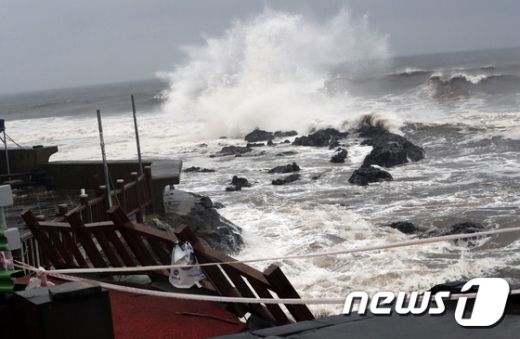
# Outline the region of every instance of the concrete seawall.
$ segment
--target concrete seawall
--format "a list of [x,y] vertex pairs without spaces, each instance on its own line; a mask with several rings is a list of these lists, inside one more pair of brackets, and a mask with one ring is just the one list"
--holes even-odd
[[[51,177],[53,183],[59,189],[94,189],[94,181],[93,177],[97,176],[101,185],[105,184],[105,177],[102,161],[58,161],[56,162],[50,162],[40,165],[40,170],[46,173],[47,177]],[[154,192],[154,203],[157,212],[162,213],[165,211],[163,197],[166,186],[179,184],[182,167],[182,160],[144,160],[142,166],[151,166]],[[111,178],[114,183],[119,179],[123,179],[126,183],[130,181],[130,174],[138,171],[139,166],[137,161],[127,160],[120,160],[116,161],[109,161],[108,166]]]
[[[8,148],[9,168],[11,174],[22,173],[28,173],[39,168],[43,164],[48,163],[51,155],[58,152],[58,146],[49,146],[45,147],[39,146],[35,146],[32,148]],[[6,158],[3,148],[0,152],[0,174],[7,174],[7,169]]]

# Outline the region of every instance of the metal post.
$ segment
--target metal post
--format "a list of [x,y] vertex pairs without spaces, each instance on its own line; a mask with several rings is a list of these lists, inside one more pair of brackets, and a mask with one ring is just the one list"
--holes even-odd
[[10,170],[9,159],[8,155],[7,142],[5,130],[4,121],[3,119],[0,119],[0,128],[1,128],[0,132],[3,132],[3,139],[5,151],[6,163],[7,168],[8,180],[10,180]]
[[[0,230],[7,230],[7,223],[6,221],[4,207],[11,206],[13,205],[13,199],[10,185],[2,185],[0,188]],[[2,252],[7,260],[12,259],[12,255],[10,250],[3,252],[0,251],[1,254]],[[13,269],[12,264],[8,264],[7,269],[8,271]],[[0,265],[0,271],[4,270],[2,265]]]
[[131,96],[134,122],[136,138],[137,148],[138,157],[139,167],[139,175],[142,176],[143,174],[143,168],[142,164],[140,147],[139,136],[137,123],[136,116],[136,110],[135,106],[134,97],[132,94]]
[[104,168],[105,179],[107,191],[109,207],[112,207],[112,204],[110,194],[111,190],[110,189],[109,178],[108,169],[105,151],[105,146],[104,142],[103,133],[100,110],[97,110],[98,127],[99,131],[100,139],[100,143],[101,149]]

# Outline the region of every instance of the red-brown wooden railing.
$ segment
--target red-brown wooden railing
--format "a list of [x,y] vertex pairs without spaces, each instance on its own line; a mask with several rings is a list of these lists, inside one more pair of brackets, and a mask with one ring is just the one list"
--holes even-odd
[[[147,208],[150,214],[155,214],[151,168],[147,165],[144,169],[144,174],[140,176],[135,172],[131,174],[132,180],[126,184],[121,179],[117,181],[118,185],[110,194],[110,198],[113,204],[121,207],[128,217],[135,217],[138,223],[144,222],[144,210]],[[69,211],[66,204],[58,206],[58,216],[50,222],[66,222],[66,215],[71,214],[78,213],[81,221],[86,224],[107,221],[111,220],[106,212],[109,209],[108,194],[106,186],[100,186],[94,177],[96,184],[95,197],[89,200],[88,195],[84,194],[80,196],[80,200],[79,205]],[[47,251],[43,251],[31,232],[27,232],[22,238],[26,244],[24,251],[15,251],[15,254],[24,262],[32,266],[37,267],[41,266],[48,269],[51,265],[51,260],[47,255]],[[70,234],[76,246],[80,244],[76,234]]]
[[[203,266],[202,270],[208,279],[201,282],[205,288],[229,297],[262,298],[301,298],[278,266],[272,265],[263,272],[259,271],[201,243],[187,225],[181,225],[174,234],[168,233],[143,225],[132,222],[120,206],[114,206],[106,214],[111,221],[88,223],[83,222],[78,211],[70,211],[65,216],[67,222],[46,222],[37,220],[29,210],[22,211],[22,217],[34,235],[41,249],[48,257],[51,265],[57,267],[130,267],[164,265],[171,263],[171,253],[177,241],[189,241],[192,245],[199,263],[216,263],[216,266]],[[248,312],[253,312],[280,325],[292,322],[280,304],[263,304],[251,303],[247,305],[232,303],[231,308],[239,316],[243,316]],[[315,318],[306,305],[282,305],[296,321],[311,320]],[[148,272],[168,278],[169,270]],[[237,262],[232,264],[218,264],[223,262]]]

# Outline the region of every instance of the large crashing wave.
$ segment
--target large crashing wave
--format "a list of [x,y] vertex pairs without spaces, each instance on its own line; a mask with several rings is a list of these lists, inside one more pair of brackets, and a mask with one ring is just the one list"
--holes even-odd
[[189,46],[181,48],[188,56],[188,62],[177,66],[174,71],[167,75],[172,86],[166,93],[165,111],[171,114],[188,116],[192,119],[201,119],[206,123],[205,137],[214,137],[222,135],[237,136],[248,132],[257,127],[270,130],[297,129],[303,133],[313,127],[326,126],[339,127],[351,114],[348,93],[336,97],[328,93],[324,85],[327,79],[334,78],[338,69],[348,76],[364,76],[368,73],[382,73],[389,56],[387,39],[370,29],[366,18],[355,21],[347,10],[343,10],[326,22],[317,22],[299,15],[265,9],[262,14],[249,20],[236,20],[221,37],[207,39],[204,46]]

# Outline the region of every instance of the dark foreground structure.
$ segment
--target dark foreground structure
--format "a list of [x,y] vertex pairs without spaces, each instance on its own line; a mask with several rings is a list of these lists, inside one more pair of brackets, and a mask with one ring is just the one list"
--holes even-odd
[[355,314],[347,316],[339,315],[328,317],[250,332],[214,337],[214,339],[253,339],[268,338],[272,339],[279,338],[304,339],[342,339],[346,338],[353,339],[381,338],[404,339],[410,338],[431,339],[451,339],[455,338],[466,339],[485,338],[502,339],[515,339],[520,331],[520,315],[506,314],[498,325],[488,328],[480,328],[462,327],[455,321],[454,310],[448,310],[443,316],[426,315],[418,316],[401,316],[394,313],[392,316],[378,316],[370,315],[362,316]]

